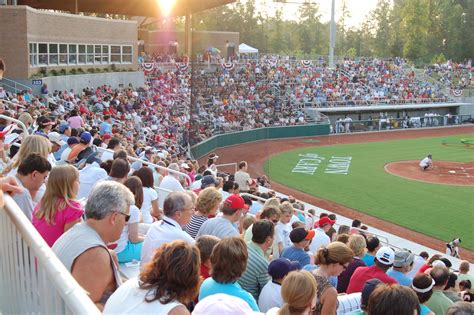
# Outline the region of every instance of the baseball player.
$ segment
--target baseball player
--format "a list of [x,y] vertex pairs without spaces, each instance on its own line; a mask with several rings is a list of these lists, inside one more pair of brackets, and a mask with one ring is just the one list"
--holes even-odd
[[433,165],[432,159],[432,155],[430,153],[429,155],[420,161],[419,165],[422,171],[424,171],[426,170]]

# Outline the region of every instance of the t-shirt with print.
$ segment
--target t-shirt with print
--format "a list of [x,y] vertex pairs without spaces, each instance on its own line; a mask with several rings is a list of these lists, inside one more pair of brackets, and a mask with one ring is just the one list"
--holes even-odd
[[64,232],[64,228],[66,224],[70,223],[79,219],[83,215],[84,211],[83,207],[79,202],[75,201],[69,201],[70,205],[66,205],[64,209],[60,210],[58,209],[55,214],[53,220],[51,220],[51,224],[48,224],[45,218],[39,219],[36,216],[37,211],[39,211],[40,204],[37,205],[34,210],[32,220],[33,226],[37,229],[39,233],[51,248],[56,241]]

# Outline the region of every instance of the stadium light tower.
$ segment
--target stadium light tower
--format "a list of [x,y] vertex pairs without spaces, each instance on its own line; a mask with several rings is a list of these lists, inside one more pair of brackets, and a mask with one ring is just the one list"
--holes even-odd
[[[335,11],[335,0],[330,0],[332,1],[331,6],[331,19],[330,23],[329,42],[329,65],[330,67],[334,67],[334,51],[336,39],[336,34]],[[311,0],[274,0],[274,2],[286,4],[311,4]]]

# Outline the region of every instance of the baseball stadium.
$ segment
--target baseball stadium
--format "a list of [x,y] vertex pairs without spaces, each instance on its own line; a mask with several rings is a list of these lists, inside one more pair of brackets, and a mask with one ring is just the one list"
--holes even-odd
[[336,315],[437,314],[474,314],[474,83],[472,62],[474,47],[474,4],[469,1],[317,0],[0,0],[0,251],[0,314],[246,314],[321,314]]

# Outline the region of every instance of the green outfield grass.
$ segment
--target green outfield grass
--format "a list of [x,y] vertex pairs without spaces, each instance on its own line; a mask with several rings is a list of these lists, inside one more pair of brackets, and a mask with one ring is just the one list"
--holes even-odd
[[[466,162],[474,160],[474,150],[458,146],[445,146],[441,142],[459,143],[461,139],[474,138],[473,134],[433,138],[429,137],[403,140],[312,147],[286,152],[275,156],[266,162],[265,170],[271,179],[287,186],[312,195],[333,201],[368,214],[406,227],[442,240],[449,241],[454,237],[461,237],[463,247],[474,250],[474,187],[440,185],[413,181],[388,174],[384,170],[384,164],[401,160],[420,160],[429,153],[433,154],[434,163],[438,160]],[[347,175],[326,173],[331,156],[342,157],[352,157]],[[297,167],[298,162],[305,158],[299,154],[316,154],[325,158],[311,175],[312,168],[301,164]],[[316,165],[316,161],[307,160],[304,162]],[[296,170],[305,173],[296,173],[292,170]],[[333,166],[332,171],[338,171]]]

